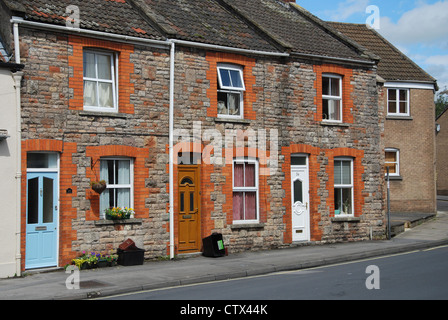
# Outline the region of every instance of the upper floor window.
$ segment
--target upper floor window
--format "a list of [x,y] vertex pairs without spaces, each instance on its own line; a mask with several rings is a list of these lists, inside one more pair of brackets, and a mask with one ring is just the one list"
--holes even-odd
[[113,53],[108,52],[85,50],[83,57],[83,69],[84,91],[84,109],[91,111],[117,112],[118,110],[117,88],[116,57]]
[[388,100],[387,104],[388,108],[388,115],[397,116],[410,116],[409,109],[409,90],[405,89],[388,89]]
[[217,69],[218,69],[218,117],[243,118],[243,97],[245,89],[243,74],[243,69],[240,67],[235,65],[220,64]]
[[322,113],[323,121],[336,122],[342,122],[342,77],[337,75],[332,75],[326,74],[322,76],[322,90],[323,108]]

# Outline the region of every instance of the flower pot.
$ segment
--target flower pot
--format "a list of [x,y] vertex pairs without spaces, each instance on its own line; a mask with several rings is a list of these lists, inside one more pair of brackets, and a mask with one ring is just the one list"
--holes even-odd
[[108,261],[106,260],[98,260],[97,265],[98,268],[108,267]]
[[96,193],[100,194],[107,188],[107,184],[105,182],[101,181],[99,182],[93,182],[91,183],[91,187]]

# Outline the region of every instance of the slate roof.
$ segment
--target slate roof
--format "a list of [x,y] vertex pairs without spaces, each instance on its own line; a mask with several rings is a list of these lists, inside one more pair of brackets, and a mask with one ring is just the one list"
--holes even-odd
[[436,82],[436,80],[422,69],[376,31],[368,28],[365,24],[356,24],[332,22],[328,22],[328,24],[368,49],[380,57],[381,59],[378,65],[378,74],[387,81],[413,81]]
[[302,8],[296,5],[286,5],[280,1],[272,0],[222,0],[220,1],[230,6],[239,12],[245,17],[265,31],[271,36],[278,40],[278,42],[290,47],[293,52],[312,55],[369,61],[372,57],[365,56],[356,46],[347,43],[327,29],[325,23]]
[[213,0],[139,0],[133,0],[138,3],[144,1],[149,9],[165,18],[166,22],[176,33],[170,35],[177,39],[244,49],[274,52],[280,51],[272,42],[272,40],[264,36],[257,31],[224,7],[220,5],[219,1]]
[[124,0],[3,0],[11,9],[18,10],[24,10],[26,20],[66,26],[66,19],[69,15],[65,9],[70,5],[75,5],[79,7],[80,13],[80,28],[103,32],[142,38],[163,39],[163,35],[153,27],[141,16],[137,12],[129,2]]
[[376,57],[353,41],[339,33],[325,23],[296,4],[286,4],[280,0],[0,0],[4,2],[14,11],[22,11],[26,20],[34,21],[65,26],[65,21],[69,14],[65,12],[68,5],[76,5],[80,8],[81,29],[86,29],[129,36],[161,40],[170,38],[243,49],[271,52],[288,52],[305,55],[352,60],[371,63]]

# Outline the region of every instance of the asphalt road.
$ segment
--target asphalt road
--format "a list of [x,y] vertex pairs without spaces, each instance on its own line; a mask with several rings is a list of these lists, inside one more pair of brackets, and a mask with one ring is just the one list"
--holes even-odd
[[193,301],[197,304],[201,300],[261,301],[272,300],[418,300],[448,300],[448,246],[437,248],[343,264],[298,271],[277,273],[268,275],[194,285],[142,292],[106,298],[108,300],[178,300]]

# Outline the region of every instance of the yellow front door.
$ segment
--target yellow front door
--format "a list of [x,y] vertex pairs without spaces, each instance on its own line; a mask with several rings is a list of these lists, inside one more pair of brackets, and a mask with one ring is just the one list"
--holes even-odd
[[189,165],[187,166],[179,166],[178,183],[178,213],[179,231],[178,235],[179,245],[178,250],[183,253],[190,252],[196,252],[200,251],[201,245],[200,222],[200,191],[199,166],[195,165]]

